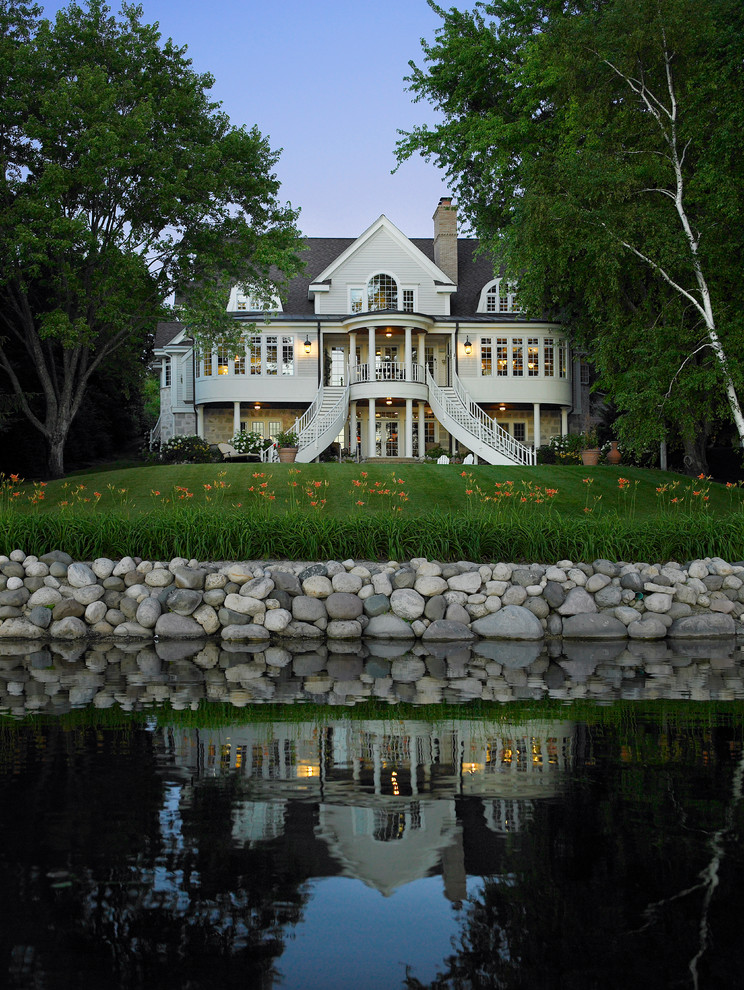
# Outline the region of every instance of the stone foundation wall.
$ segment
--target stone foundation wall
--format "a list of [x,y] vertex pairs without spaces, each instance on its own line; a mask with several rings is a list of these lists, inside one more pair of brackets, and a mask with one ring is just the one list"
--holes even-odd
[[309,564],[284,562],[205,563],[178,558],[162,563],[131,557],[78,562],[59,550],[38,558],[17,550],[0,558],[0,639],[43,640],[107,639],[128,640],[220,638],[224,641],[263,642],[296,639],[468,642],[478,639],[534,641],[559,637],[570,640],[621,640],[704,639],[744,635],[744,565],[715,558],[666,564],[561,561],[553,565],[443,563],[416,558],[406,563],[358,563],[353,560]]

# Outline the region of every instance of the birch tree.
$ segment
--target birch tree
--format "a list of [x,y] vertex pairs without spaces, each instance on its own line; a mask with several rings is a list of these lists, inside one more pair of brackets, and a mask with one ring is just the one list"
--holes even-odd
[[424,44],[424,67],[413,66],[408,82],[415,99],[429,100],[442,112],[441,124],[403,134],[397,148],[400,162],[416,152],[436,161],[448,174],[467,218],[487,245],[499,253],[520,278],[520,299],[534,313],[548,312],[566,322],[574,341],[589,351],[601,374],[600,382],[624,414],[624,440],[639,447],[676,430],[686,440],[725,411],[743,443],[744,425],[740,403],[743,294],[737,272],[742,249],[744,118],[741,107],[744,21],[741,5],[725,0],[607,0],[560,3],[501,0],[478,5],[471,13],[439,10],[443,24],[433,44]]

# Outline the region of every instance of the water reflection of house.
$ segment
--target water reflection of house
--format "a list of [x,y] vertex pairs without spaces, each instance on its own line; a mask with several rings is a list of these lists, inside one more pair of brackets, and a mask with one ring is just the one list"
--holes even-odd
[[463,824],[458,817],[458,802],[480,803],[482,824],[492,835],[518,832],[530,820],[536,800],[554,795],[561,786],[562,773],[572,758],[574,726],[569,722],[534,722],[522,725],[460,721],[433,723],[420,721],[339,719],[321,725],[314,722],[251,724],[224,730],[186,730],[170,736],[173,760],[189,773],[207,777],[231,774],[244,781],[245,790],[232,807],[232,840],[248,848],[281,838],[288,816],[298,801],[318,806],[312,838],[325,844],[340,873],[358,878],[386,895],[410,881],[442,870],[446,895],[455,902],[464,898]]

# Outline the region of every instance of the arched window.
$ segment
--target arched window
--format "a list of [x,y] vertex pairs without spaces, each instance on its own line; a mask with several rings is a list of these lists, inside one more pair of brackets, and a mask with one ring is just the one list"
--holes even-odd
[[503,278],[498,278],[487,284],[481,292],[478,308],[478,312],[487,313],[504,313],[519,312],[519,307],[517,300],[517,287],[515,282],[508,282]]
[[398,310],[398,288],[396,280],[392,276],[385,274],[377,274],[370,278],[367,285],[367,311],[372,311],[390,309]]

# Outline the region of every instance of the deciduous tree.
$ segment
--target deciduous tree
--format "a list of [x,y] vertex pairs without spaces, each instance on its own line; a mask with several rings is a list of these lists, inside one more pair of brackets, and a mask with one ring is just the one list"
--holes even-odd
[[744,125],[742,106],[744,10],[732,0],[574,0],[569,4],[543,0],[494,0],[467,12],[438,8],[443,24],[433,44],[424,43],[424,67],[413,66],[408,82],[415,99],[429,100],[442,114],[441,124],[404,133],[397,147],[400,162],[417,152],[436,161],[449,175],[465,215],[483,241],[519,275],[521,300],[533,314],[547,312],[564,320],[577,343],[589,350],[601,373],[600,382],[624,413],[624,439],[637,447],[665,437],[672,425],[691,443],[701,426],[725,410],[744,443],[744,421],[738,396],[742,385],[743,294],[738,271],[742,248]]
[[[209,95],[212,77],[194,72],[184,50],[162,39],[157,26],[142,23],[142,8],[124,3],[118,17],[100,0],[71,4],[51,22],[41,19],[39,7],[10,0],[0,0],[0,161],[0,369],[26,415],[47,441],[51,476],[63,474],[65,440],[93,371],[125,345],[140,340],[143,350],[169,295],[178,286],[190,285],[194,306],[201,296],[212,300],[216,327],[220,323],[215,285],[248,284],[270,294],[299,268],[297,212],[278,201],[279,183],[273,171],[278,155],[258,131],[233,127]],[[39,384],[29,389],[29,372]],[[25,367],[18,367],[19,348]]]

